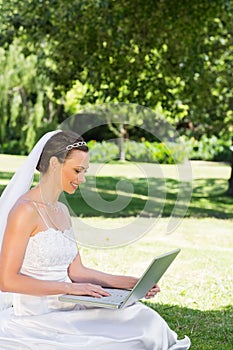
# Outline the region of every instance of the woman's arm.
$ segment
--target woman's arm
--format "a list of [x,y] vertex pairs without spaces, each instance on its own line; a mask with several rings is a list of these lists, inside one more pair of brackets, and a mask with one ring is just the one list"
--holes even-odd
[[126,289],[132,289],[137,282],[138,278],[130,276],[115,275],[106,273],[93,269],[85,267],[82,263],[80,255],[79,254],[71,264],[68,271],[70,279],[74,282],[83,283],[88,283],[86,282],[97,284],[103,287],[117,288]]
[[37,215],[38,215],[33,205],[29,202],[23,201],[19,201],[13,208],[9,214],[7,225],[4,236],[0,258],[0,290],[4,292],[9,292],[26,294],[39,296],[46,295],[63,294],[63,293],[83,295],[87,294],[90,295],[95,296],[108,295],[100,286],[87,283],[71,283],[51,281],[46,281],[33,278],[20,273],[26,249],[30,236],[36,229]]
[[[88,282],[100,285],[103,287],[117,288],[126,289],[132,289],[138,281],[138,278],[129,276],[114,275],[102,272],[92,269],[85,267],[82,263],[80,255],[78,255],[69,267],[69,271],[68,271],[70,279],[74,282]],[[148,292],[145,297],[145,298],[149,299],[154,297],[160,290],[159,286],[155,284]]]

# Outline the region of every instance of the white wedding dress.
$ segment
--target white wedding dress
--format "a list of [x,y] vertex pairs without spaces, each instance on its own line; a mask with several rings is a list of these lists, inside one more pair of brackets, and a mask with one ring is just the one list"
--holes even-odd
[[[81,349],[92,350],[185,350],[190,348],[190,341],[188,337],[178,340],[175,332],[170,329],[165,321],[153,310],[139,302],[125,309],[115,310],[79,306],[71,303],[60,302],[57,295],[39,297],[20,294],[14,294],[13,306],[0,312],[0,350],[70,350],[76,350]],[[34,278],[46,280],[70,281],[67,272],[67,268],[77,254],[77,248],[72,229],[62,232],[49,227],[47,230],[38,233],[30,238],[21,272]]]

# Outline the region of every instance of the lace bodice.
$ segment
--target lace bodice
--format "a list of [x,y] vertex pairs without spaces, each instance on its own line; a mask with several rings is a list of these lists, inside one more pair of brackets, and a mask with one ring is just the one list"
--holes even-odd
[[25,256],[23,264],[22,269],[28,268],[37,269],[41,269],[52,268],[55,266],[64,266],[67,268],[77,254],[77,246],[72,229],[67,229],[63,232],[49,227],[46,231],[42,231],[38,233],[34,236],[30,237]]
[[[72,228],[68,229],[63,232],[49,227],[47,230],[39,232],[34,236],[30,237],[21,270],[21,273],[37,279],[64,282],[71,282],[68,275],[68,267],[77,255],[78,251]],[[58,295],[42,296],[43,297],[32,296],[21,294],[15,294],[13,298],[14,311],[16,315],[37,315],[43,313],[47,313],[59,309],[70,309],[74,307],[73,305],[66,303],[58,302]]]

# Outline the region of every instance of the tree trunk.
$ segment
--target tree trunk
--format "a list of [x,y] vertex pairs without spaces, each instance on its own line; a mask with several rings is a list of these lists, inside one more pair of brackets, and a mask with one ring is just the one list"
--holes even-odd
[[124,139],[126,131],[124,127],[124,124],[120,124],[120,129],[119,146],[119,157],[120,161],[123,161],[124,163],[125,159],[124,142]]
[[228,193],[229,196],[233,196],[233,144],[230,148],[232,152],[231,163],[231,175],[228,181],[229,184],[227,193]]
[[124,144],[124,137],[122,134],[119,139],[119,157],[120,161],[125,161],[125,157]]
[[231,176],[229,180],[228,193],[228,195],[233,197],[233,165],[232,167]]

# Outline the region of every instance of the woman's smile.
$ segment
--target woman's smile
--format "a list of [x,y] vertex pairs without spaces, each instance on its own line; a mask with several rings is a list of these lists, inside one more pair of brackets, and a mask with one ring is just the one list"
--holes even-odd
[[79,185],[79,184],[72,182],[71,183],[71,184],[74,188],[75,190],[78,189]]

